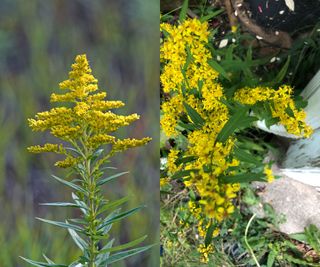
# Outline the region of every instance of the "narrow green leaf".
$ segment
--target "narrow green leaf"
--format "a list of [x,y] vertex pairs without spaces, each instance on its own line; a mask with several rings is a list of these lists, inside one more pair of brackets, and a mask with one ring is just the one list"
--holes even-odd
[[56,264],[51,260],[44,254],[43,255],[44,259],[49,263],[52,264]]
[[97,182],[97,186],[100,186],[110,181],[115,179],[116,178],[125,174],[127,174],[130,172],[123,172],[116,174],[109,177],[104,178],[100,180]]
[[63,184],[68,186],[76,190],[77,191],[81,192],[87,195],[86,189],[85,191],[81,186],[80,186],[73,183],[60,178],[54,175],[52,175],[52,177]]
[[198,128],[193,124],[188,124],[180,122],[177,124],[184,129],[192,131],[196,130]]
[[179,16],[179,21],[182,22],[186,19],[188,6],[188,0],[184,0]]
[[296,108],[300,110],[300,109],[304,109],[308,104],[308,101],[304,100],[302,96],[298,95],[300,96],[296,96],[294,100]]
[[40,203],[39,205],[47,206],[62,207],[72,207],[79,208],[79,206],[78,205],[74,203],[60,202],[52,202],[50,203]]
[[257,160],[255,156],[253,156],[250,154],[246,152],[242,149],[238,148],[236,148],[235,147],[234,152],[235,157],[241,161],[251,163],[257,165],[261,165],[262,163],[258,160]]
[[179,165],[185,163],[191,162],[196,160],[197,158],[194,156],[188,156],[181,158],[177,159],[175,163],[177,164],[175,165]]
[[[77,233],[77,232],[70,228],[68,228],[68,231],[75,243],[83,252],[87,250],[88,246],[88,245]],[[67,224],[70,224],[67,222],[66,220]]]
[[320,253],[320,230],[313,224],[311,224],[311,225],[305,228],[305,233],[308,240],[309,245],[317,252]]
[[187,71],[188,67],[192,61],[193,59],[190,47],[187,44],[186,48],[187,56],[186,61],[183,67],[182,71],[185,76],[186,73],[185,72]]
[[101,265],[106,264],[110,264],[116,262],[117,262],[131,256],[138,254],[147,250],[151,248],[154,245],[148,245],[150,246],[146,246],[138,248],[128,250],[119,252],[110,256],[108,259],[101,263],[103,264]]
[[81,201],[77,195],[72,192],[72,197],[75,202],[80,208],[84,215],[87,215],[88,213],[88,209],[89,211],[87,204],[85,202]]
[[184,102],[183,104],[187,112],[187,113],[197,128],[202,128],[205,123],[205,121],[198,112],[189,105],[188,104]]
[[[97,260],[96,261],[97,266],[101,266],[101,263],[105,261],[109,258],[110,252],[105,252],[107,253],[102,253],[97,256]],[[101,250],[101,251],[111,248],[114,242],[114,239],[111,239]],[[107,266],[106,264],[105,266]]]
[[147,235],[144,236],[133,241],[129,242],[125,244],[120,245],[115,247],[100,250],[101,253],[106,252],[112,252],[121,250],[125,249],[130,248],[139,244],[144,241],[147,237]]
[[239,174],[227,176],[221,176],[219,177],[219,181],[222,183],[246,183],[254,181],[266,181],[264,173],[242,173],[244,174]]
[[306,242],[307,244],[308,240],[308,239],[305,233],[297,233],[293,234],[290,234],[289,237],[296,240],[302,242]]
[[100,230],[106,226],[110,224],[123,219],[131,215],[132,215],[140,210],[146,206],[143,205],[129,210],[121,213],[108,220],[105,220],[98,228],[98,230]]
[[226,79],[230,81],[230,79],[227,73],[223,67],[218,63],[214,60],[208,60],[208,64],[222,76]]
[[87,158],[90,159],[93,161],[95,160],[103,153],[104,149],[100,148],[102,149],[97,149],[92,155]]
[[200,22],[204,22],[209,20],[219,15],[224,12],[224,9],[220,9],[220,10],[213,11],[211,12],[207,15],[200,18]]
[[76,149],[69,147],[65,147],[66,150],[69,150],[74,152],[79,155],[83,157],[83,154]]
[[291,117],[294,117],[294,113],[292,109],[291,109],[289,105],[285,110],[287,114]]
[[76,225],[71,224],[57,221],[49,220],[37,217],[35,218],[43,222],[54,225],[60,227],[68,229],[72,229],[79,232],[82,232],[83,230],[82,228]]
[[206,247],[211,243],[214,229],[215,229],[215,225],[211,222],[211,223],[208,229],[207,230],[205,238],[205,245]]
[[268,256],[267,261],[267,267],[273,267],[274,265],[275,260],[277,255],[276,251],[272,250],[271,250]]
[[67,265],[59,264],[53,264],[49,263],[41,262],[34,261],[20,256],[20,258],[32,265],[38,267],[68,267]]
[[[120,213],[121,209],[119,207],[119,209],[112,211],[104,220],[104,221],[108,221],[110,220]],[[104,235],[106,235],[111,229],[113,224],[111,224],[113,223],[109,224],[105,226],[100,230],[102,230]]]
[[130,199],[128,198],[130,197],[126,196],[122,198],[118,200],[117,200],[104,204],[101,208],[100,210],[99,208],[98,214],[100,214],[106,211],[107,210],[117,207],[125,203]]
[[240,121],[243,120],[243,119],[246,115],[247,117],[248,109],[247,107],[242,107],[230,117],[230,118],[224,126],[218,135],[216,139],[217,142],[225,143],[231,134],[232,135],[235,130],[239,128]]
[[176,172],[175,174],[171,176],[171,179],[175,179],[182,178],[188,176],[190,176],[191,172],[198,172],[198,170],[196,169],[192,169],[188,170],[184,170]]
[[278,74],[277,75],[273,81],[274,84],[280,84],[283,80],[284,79],[288,69],[290,62],[291,58],[289,55],[285,63]]

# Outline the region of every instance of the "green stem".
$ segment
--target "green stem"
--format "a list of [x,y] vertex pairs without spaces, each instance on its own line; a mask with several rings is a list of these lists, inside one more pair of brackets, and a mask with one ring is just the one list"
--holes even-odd
[[93,175],[92,176],[91,165],[91,161],[92,160],[88,159],[92,151],[88,151],[87,147],[84,147],[85,163],[86,175],[86,185],[88,192],[88,196],[87,203],[89,210],[88,222],[89,242],[89,249],[90,255],[88,267],[96,267],[95,263],[97,251],[96,253],[96,241],[94,236],[95,236],[97,231],[96,224],[96,209],[97,203],[95,194],[96,192],[96,182]]
[[257,214],[254,214],[250,219],[246,227],[245,232],[244,240],[253,258],[253,259],[258,267],[260,267],[260,265],[250,245],[249,244],[248,239],[247,241],[247,236],[249,228],[253,220]]

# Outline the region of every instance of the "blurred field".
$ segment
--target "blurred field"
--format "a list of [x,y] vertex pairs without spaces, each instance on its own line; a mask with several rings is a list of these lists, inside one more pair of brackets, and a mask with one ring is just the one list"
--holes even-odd
[[[53,0],[49,1],[33,0],[2,0],[0,4],[0,119],[1,126],[0,135],[0,267],[18,267],[28,266],[17,257],[21,255],[38,261],[43,253],[61,263],[69,262],[77,256],[77,250],[65,231],[35,220],[35,216],[58,219],[74,216],[71,210],[39,207],[38,203],[42,202],[70,200],[70,191],[50,178],[51,172],[61,176],[64,172],[52,166],[57,155],[31,155],[25,150],[28,145],[44,142],[49,137],[38,133],[32,133],[27,124],[27,118],[32,117],[35,113],[49,108],[49,97],[52,92],[58,90],[58,83],[66,78],[72,62],[77,54],[86,53],[100,88],[107,91],[109,99],[122,100],[128,105],[120,111],[124,114],[136,112],[142,115],[140,121],[136,123],[126,132],[118,133],[122,136],[142,137],[147,135],[153,137],[153,142],[146,147],[133,150],[114,159],[114,165],[122,171],[130,170],[130,175],[112,184],[112,188],[106,190],[107,196],[111,199],[128,194],[132,196],[129,206],[135,206],[142,203],[149,205],[143,212],[129,219],[122,225],[117,225],[113,232],[123,242],[148,234],[147,243],[158,243],[159,213],[159,177],[159,92],[158,88],[159,80],[159,1],[126,0],[93,1],[77,0],[71,1]],[[157,245],[153,250],[114,266],[159,266],[159,249]]]

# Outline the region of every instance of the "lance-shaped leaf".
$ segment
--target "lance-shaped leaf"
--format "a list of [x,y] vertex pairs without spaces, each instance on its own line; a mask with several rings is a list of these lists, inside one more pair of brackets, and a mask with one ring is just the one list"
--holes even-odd
[[211,221],[210,225],[207,230],[205,238],[205,246],[207,246],[211,243],[214,229],[215,229],[215,226]]
[[179,16],[179,21],[182,22],[186,19],[188,6],[188,0],[184,0]]
[[196,127],[199,129],[202,128],[205,123],[205,121],[201,116],[196,110],[186,103],[184,102],[183,104],[186,110],[188,115],[191,119],[195,126]]
[[80,200],[78,196],[76,194],[72,193],[72,197],[75,202],[80,208],[84,215],[87,215],[89,209],[85,202]]
[[[70,228],[68,228],[68,231],[75,243],[84,253],[87,250],[88,246],[86,242],[86,241],[83,240],[77,233],[77,232]],[[65,222],[68,224],[70,224],[67,221]]]
[[52,264],[56,264],[51,260],[44,254],[43,255],[44,259],[49,263]]
[[[110,254],[110,252],[105,252],[107,253],[102,253],[97,256],[96,262],[97,266],[102,266],[107,267],[107,264],[103,265],[101,263],[106,261],[108,258]],[[100,250],[105,250],[111,248],[114,242],[114,239],[112,239]]]
[[185,156],[187,157],[178,158],[175,162],[176,165],[179,165],[185,163],[191,162],[196,160],[198,158],[194,156]]
[[62,222],[50,220],[45,219],[37,217],[35,218],[43,222],[50,224],[67,229],[72,229],[79,232],[83,232],[83,229],[80,227],[76,225]]
[[231,134],[232,135],[235,131],[235,130],[245,128],[250,126],[254,121],[258,120],[258,118],[254,117],[248,115],[248,107],[242,106],[240,106],[236,111],[230,118],[219,133],[216,139],[217,142],[225,143]]
[[130,248],[139,244],[144,241],[147,237],[147,235],[146,235],[142,237],[132,241],[115,247],[104,249],[103,249],[99,252],[112,252],[121,250],[125,249]]
[[218,63],[214,60],[208,60],[208,63],[211,67],[212,68],[218,72],[221,76],[230,81],[230,79],[227,73],[223,67]]
[[128,250],[119,252],[115,254],[113,254],[107,259],[101,263],[102,265],[106,264],[110,264],[124,259],[128,257],[132,256],[147,250],[151,248],[154,245],[148,245],[150,246],[146,246],[138,248]]
[[275,84],[280,84],[283,80],[284,79],[288,69],[291,59],[291,58],[289,55],[285,63],[281,69],[278,73],[274,80],[272,81],[274,85]]
[[110,181],[115,179],[116,178],[125,174],[127,174],[130,172],[123,172],[116,174],[102,179],[97,182],[97,186],[100,186]]
[[137,207],[121,213],[117,215],[110,219],[105,220],[98,228],[98,230],[100,230],[104,227],[110,224],[120,220],[129,216],[132,215],[140,210],[146,206],[144,205]]
[[20,256],[20,258],[32,265],[38,267],[68,267],[67,265],[61,264],[56,264],[41,262],[34,261]]
[[[105,221],[111,220],[114,217],[120,213],[121,209],[116,209],[118,210],[115,210],[108,215],[104,220]],[[111,229],[113,224],[111,223],[107,225],[104,226],[104,228],[103,226],[101,230],[103,231],[103,235],[106,235]]]
[[58,177],[54,175],[52,175],[52,177],[63,184],[76,190],[77,191],[81,192],[87,195],[86,189],[85,191],[81,186],[77,185],[76,184],[65,180]]
[[187,177],[189,177],[192,172],[196,173],[197,172],[199,171],[196,169],[191,169],[189,170],[183,170],[176,172],[173,176],[172,174],[171,179],[177,179]]
[[200,21],[203,22],[207,21],[211,19],[224,12],[224,9],[218,9],[220,10],[213,11],[211,12],[207,15],[200,18]]
[[101,149],[97,149],[92,155],[87,158],[90,159],[93,161],[95,160],[103,153],[104,149],[100,148]]
[[121,205],[125,203],[130,199],[128,198],[130,197],[126,196],[122,198],[121,199],[109,202],[103,205],[101,209],[99,210],[97,214],[100,214],[106,211],[107,210],[112,209]]
[[246,152],[242,149],[238,148],[235,148],[233,152],[234,152],[235,157],[239,160],[243,162],[246,162],[251,163],[257,165],[261,165],[263,164],[252,155]]
[[224,183],[246,183],[254,181],[266,181],[266,178],[264,173],[242,173],[244,174],[239,174],[227,176],[220,176],[219,178],[219,182]]
[[80,208],[77,204],[73,203],[63,202],[52,202],[48,203],[40,203],[39,205],[47,206],[62,207],[69,207]]
[[194,125],[196,124],[188,124],[181,122],[179,122],[178,125],[179,126],[184,129],[187,130],[193,131],[197,129],[198,128]]

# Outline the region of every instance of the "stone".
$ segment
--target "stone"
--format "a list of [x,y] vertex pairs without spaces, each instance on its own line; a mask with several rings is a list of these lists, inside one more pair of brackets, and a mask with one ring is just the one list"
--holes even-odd
[[305,227],[313,224],[320,228],[320,194],[315,187],[311,186],[289,178],[285,176],[283,176],[271,183],[265,185],[264,192],[260,193],[261,201],[264,203],[269,203],[278,215],[284,214],[287,221],[279,225],[279,230],[287,234],[298,233],[303,232]]

